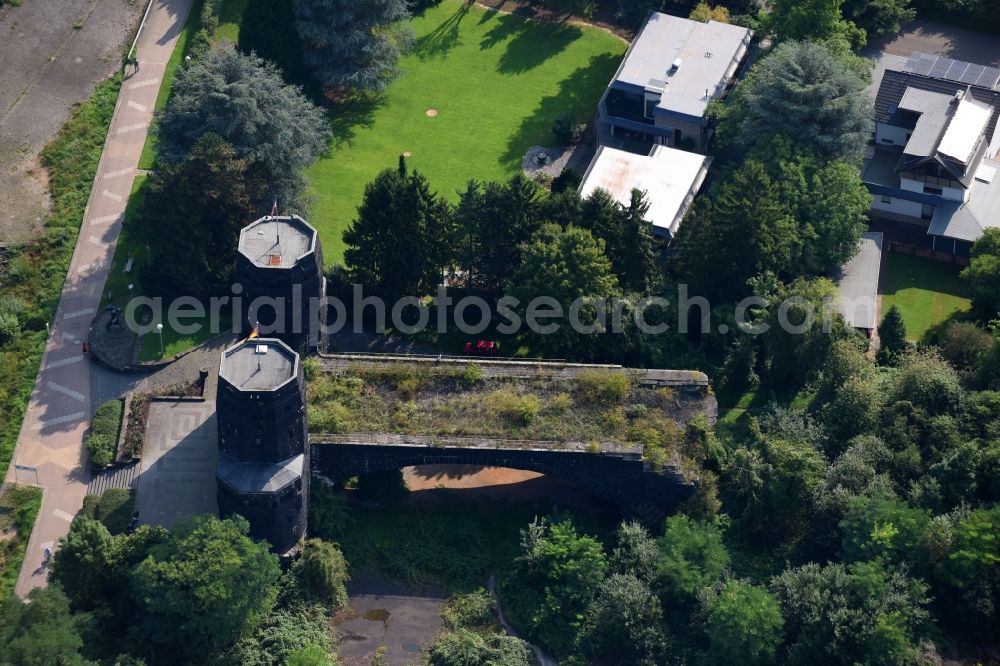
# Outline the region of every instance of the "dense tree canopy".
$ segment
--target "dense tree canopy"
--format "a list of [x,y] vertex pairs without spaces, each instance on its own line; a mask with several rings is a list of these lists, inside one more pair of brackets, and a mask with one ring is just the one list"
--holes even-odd
[[570,520],[555,522],[546,520],[536,522],[528,526],[521,534],[521,553],[517,559],[510,584],[517,587],[513,595],[513,610],[525,624],[530,636],[558,654],[568,654],[572,647],[573,638],[580,625],[583,614],[595,597],[606,569],[606,557],[599,542],[591,537],[579,534]]
[[900,31],[901,25],[916,17],[916,11],[910,7],[910,0],[846,0],[842,9],[844,17],[854,23],[860,28],[866,31],[868,37],[873,38]]
[[88,666],[98,663],[84,658],[81,653],[84,642],[81,635],[88,627],[90,616],[86,614],[71,614],[69,601],[58,585],[32,590],[25,601],[13,596],[0,603],[0,663],[16,666],[39,666],[53,664],[64,666]]
[[422,296],[434,292],[453,255],[451,225],[452,214],[449,205],[431,190],[426,178],[417,171],[409,172],[404,158],[400,156],[398,169],[386,169],[366,186],[363,202],[358,210],[358,216],[343,235],[346,244],[345,259],[356,282],[370,286],[390,301],[405,296]]
[[260,215],[259,196],[268,186],[250,159],[238,157],[235,149],[216,134],[204,134],[191,148],[189,153],[179,162],[162,164],[150,175],[137,217],[146,238],[167,238],[170,242],[156,243],[156,260],[144,269],[142,279],[153,293],[164,295],[193,295],[203,297],[224,293],[230,284],[240,230]]
[[399,56],[410,48],[413,37],[407,22],[409,18],[408,3],[402,0],[294,0],[295,24],[302,41],[304,61],[313,71],[313,75],[325,86],[339,92],[346,90],[381,92],[398,74],[397,64]]
[[784,622],[778,600],[765,589],[740,580],[729,580],[717,590],[707,595],[704,604],[707,617],[706,629],[709,637],[710,652],[713,663],[738,663],[749,665],[772,663],[775,653],[782,641],[782,630]]
[[969,266],[963,270],[962,276],[968,285],[971,292],[974,310],[984,321],[988,321],[1000,315],[1000,228],[988,228],[973,245]]
[[771,589],[780,601],[785,620],[787,664],[895,664],[902,666],[915,663],[928,616],[926,609],[926,586],[898,571],[888,572],[878,562],[846,566],[839,564],[822,565],[810,564],[787,570],[772,580]]
[[793,41],[780,44],[756,65],[746,79],[738,86],[733,103],[723,110],[719,132],[725,140],[733,139],[750,148],[773,152],[775,137],[787,137],[793,149],[828,159],[842,158],[851,161],[858,159],[870,137],[872,125],[872,104],[867,94],[865,81],[822,43]]
[[[171,541],[153,547],[147,557],[135,569],[132,576],[132,592],[142,609],[141,633],[150,641],[183,655],[191,656],[231,644],[242,632],[256,624],[273,604],[279,570],[276,556],[270,553],[267,544],[254,542],[247,535],[249,526],[245,519],[239,517],[227,520],[194,519],[175,528]],[[164,632],[162,627],[170,627],[172,631]]]
[[325,150],[329,131],[323,112],[306,98],[299,88],[286,84],[276,66],[254,55],[242,53],[230,47],[220,46],[185,68],[178,68],[169,103],[159,116],[160,153],[175,161],[181,159],[203,134],[214,133],[232,145],[238,158],[249,160],[256,177],[265,183],[267,189],[252,192],[255,204],[263,213],[270,209],[271,199],[278,199],[281,206],[291,208],[300,204],[304,186],[301,171]]

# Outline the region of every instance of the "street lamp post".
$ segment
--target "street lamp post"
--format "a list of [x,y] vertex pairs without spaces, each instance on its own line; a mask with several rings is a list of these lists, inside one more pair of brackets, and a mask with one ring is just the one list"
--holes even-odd
[[161,351],[161,359],[165,353],[163,339],[163,324],[159,322],[156,326],[159,336]]

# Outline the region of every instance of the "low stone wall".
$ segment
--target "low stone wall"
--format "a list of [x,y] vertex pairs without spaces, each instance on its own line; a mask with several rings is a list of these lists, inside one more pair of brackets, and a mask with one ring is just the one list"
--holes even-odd
[[463,369],[471,364],[479,367],[484,377],[537,378],[555,378],[572,379],[585,372],[627,372],[639,385],[682,387],[708,389],[709,377],[701,371],[662,369],[635,369],[613,364],[589,364],[533,360],[485,358],[466,356],[439,356],[387,354],[347,353],[343,354],[320,354],[319,358],[324,370],[333,372],[342,371],[352,366],[365,366],[412,365],[420,367],[458,368]]

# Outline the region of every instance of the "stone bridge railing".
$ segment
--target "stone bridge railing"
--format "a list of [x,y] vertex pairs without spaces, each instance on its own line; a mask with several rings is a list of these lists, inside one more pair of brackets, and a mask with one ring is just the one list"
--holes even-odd
[[549,361],[459,356],[430,356],[424,355],[348,353],[344,354],[320,354],[319,361],[326,371],[341,371],[353,366],[367,366],[378,367],[388,365],[406,364],[427,367],[450,368],[464,368],[473,364],[479,367],[484,377],[532,378],[554,378],[571,379],[586,371],[627,372],[637,384],[644,386],[687,387],[707,391],[709,384],[709,376],[699,371],[660,369],[634,369],[612,364],[585,364]]

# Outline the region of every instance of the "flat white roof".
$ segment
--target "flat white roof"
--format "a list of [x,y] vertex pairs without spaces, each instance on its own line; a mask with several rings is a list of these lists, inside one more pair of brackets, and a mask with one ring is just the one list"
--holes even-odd
[[707,170],[709,158],[699,154],[656,145],[651,154],[646,156],[604,146],[599,149],[580,186],[580,195],[585,198],[599,188],[605,190],[617,201],[626,207],[630,204],[632,189],[638,189],[645,192],[650,206],[648,216],[650,223],[669,234],[674,234],[690,204],[690,197],[699,188]]
[[[664,90],[658,107],[671,111],[697,117],[703,116],[709,101],[715,96],[717,87],[725,81],[727,73],[733,64],[742,54],[752,34],[750,29],[714,21],[706,23],[654,12],[634,41],[615,80],[643,89]],[[672,65],[679,59],[680,63],[676,71],[672,71]]]
[[942,138],[938,149],[940,153],[956,159],[967,166],[972,157],[980,138],[984,133],[993,112],[993,107],[973,100],[962,99],[958,104],[955,112]]

